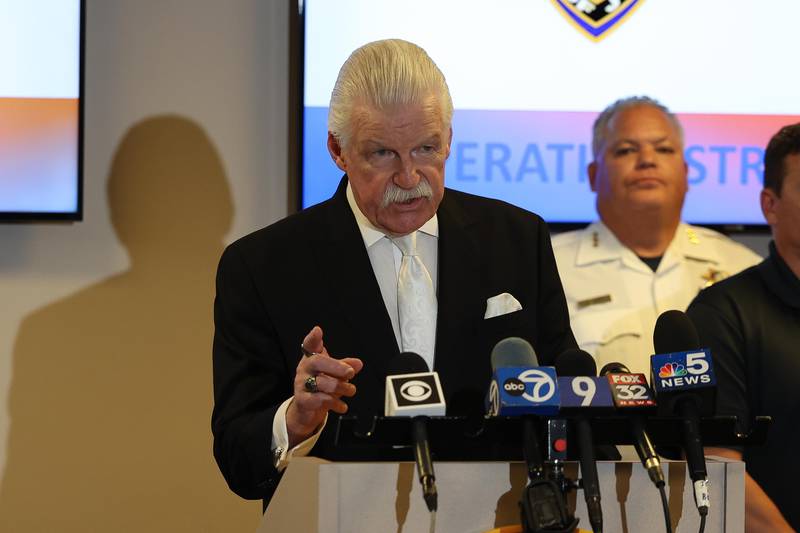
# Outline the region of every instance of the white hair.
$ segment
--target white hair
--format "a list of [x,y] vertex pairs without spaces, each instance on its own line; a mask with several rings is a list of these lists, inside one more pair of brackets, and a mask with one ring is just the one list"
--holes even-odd
[[682,146],[684,141],[683,129],[676,116],[665,106],[657,100],[647,96],[632,96],[625,98],[619,99],[604,109],[596,119],[593,126],[593,132],[592,147],[594,159],[597,159],[606,141],[606,137],[608,132],[608,125],[615,116],[624,110],[641,106],[649,106],[661,111],[678,132],[679,138]]
[[441,71],[422,48],[412,43],[397,38],[369,43],[355,50],[345,62],[341,68],[331,96],[328,118],[328,129],[343,147],[352,137],[351,116],[353,107],[358,104],[366,104],[381,110],[400,104],[422,104],[431,96],[435,96],[439,105],[444,128],[451,125],[453,106],[448,87]]

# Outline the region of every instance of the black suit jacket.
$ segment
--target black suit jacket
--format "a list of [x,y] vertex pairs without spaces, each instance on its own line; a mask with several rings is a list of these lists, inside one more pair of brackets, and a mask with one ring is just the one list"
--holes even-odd
[[[354,216],[346,200],[346,176],[333,198],[240,239],[228,247],[220,260],[214,313],[216,329],[213,348],[215,405],[212,420],[215,459],[232,490],[243,497],[269,499],[279,480],[269,450],[276,407],[292,395],[294,372],[300,358],[299,343],[315,324],[323,327],[325,347],[333,357],[361,357],[365,368],[352,380],[359,392],[348,401],[349,413],[364,416],[382,413],[387,362],[399,353],[393,329]],[[439,208],[438,303],[435,361],[450,414],[473,414],[481,408],[491,375],[490,352],[496,342],[511,335],[526,338],[535,348],[541,365],[550,362],[564,350],[577,347],[568,322],[568,313],[546,226],[540,217],[505,203],[447,189]],[[484,320],[487,299],[507,291],[519,300],[523,310]],[[336,426],[333,413],[312,453],[323,457],[330,452],[331,430]]]

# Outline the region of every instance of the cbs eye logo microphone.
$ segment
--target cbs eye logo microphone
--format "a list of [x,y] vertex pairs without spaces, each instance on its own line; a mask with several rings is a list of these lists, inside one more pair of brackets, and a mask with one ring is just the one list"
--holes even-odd
[[422,380],[416,379],[401,384],[399,388],[400,396],[409,402],[423,402],[427,400],[432,396],[433,390],[430,384]]
[[417,416],[421,415],[434,416],[443,416],[445,412],[444,396],[437,374],[433,372],[386,376],[386,395],[384,412],[386,416]]

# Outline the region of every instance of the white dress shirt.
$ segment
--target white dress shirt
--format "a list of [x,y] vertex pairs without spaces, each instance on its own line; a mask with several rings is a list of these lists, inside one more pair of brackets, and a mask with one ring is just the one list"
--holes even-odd
[[[397,281],[403,254],[384,232],[374,226],[361,211],[357,205],[349,182],[345,193],[348,203],[355,217],[388,314],[390,318],[398,347],[401,343],[397,297]],[[288,450],[288,432],[286,426],[286,411],[292,400],[290,397],[280,405],[273,420],[273,426],[271,448],[275,465],[280,470],[284,469],[293,457],[301,457],[308,454],[318,439],[327,421],[327,417],[312,436]],[[435,215],[417,230],[417,253],[430,274],[435,290],[438,294],[438,219]]]
[[[391,320],[398,348],[401,344],[397,298],[397,283],[402,257],[402,253],[386,234],[374,226],[359,209],[348,183],[347,192],[348,202],[354,214],[374,272],[380,288],[384,303]],[[435,291],[437,291],[438,283],[437,269],[438,265],[438,219],[436,214],[418,229],[417,242],[417,252],[431,276]]]

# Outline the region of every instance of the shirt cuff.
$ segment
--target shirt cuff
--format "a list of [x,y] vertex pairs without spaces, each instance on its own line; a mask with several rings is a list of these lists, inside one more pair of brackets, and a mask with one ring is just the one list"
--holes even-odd
[[327,415],[315,432],[308,438],[290,449],[288,447],[289,442],[286,424],[286,411],[294,398],[289,398],[280,405],[277,410],[273,420],[271,448],[273,460],[273,464],[278,471],[283,471],[289,463],[293,457],[306,457],[317,441],[327,421]]

